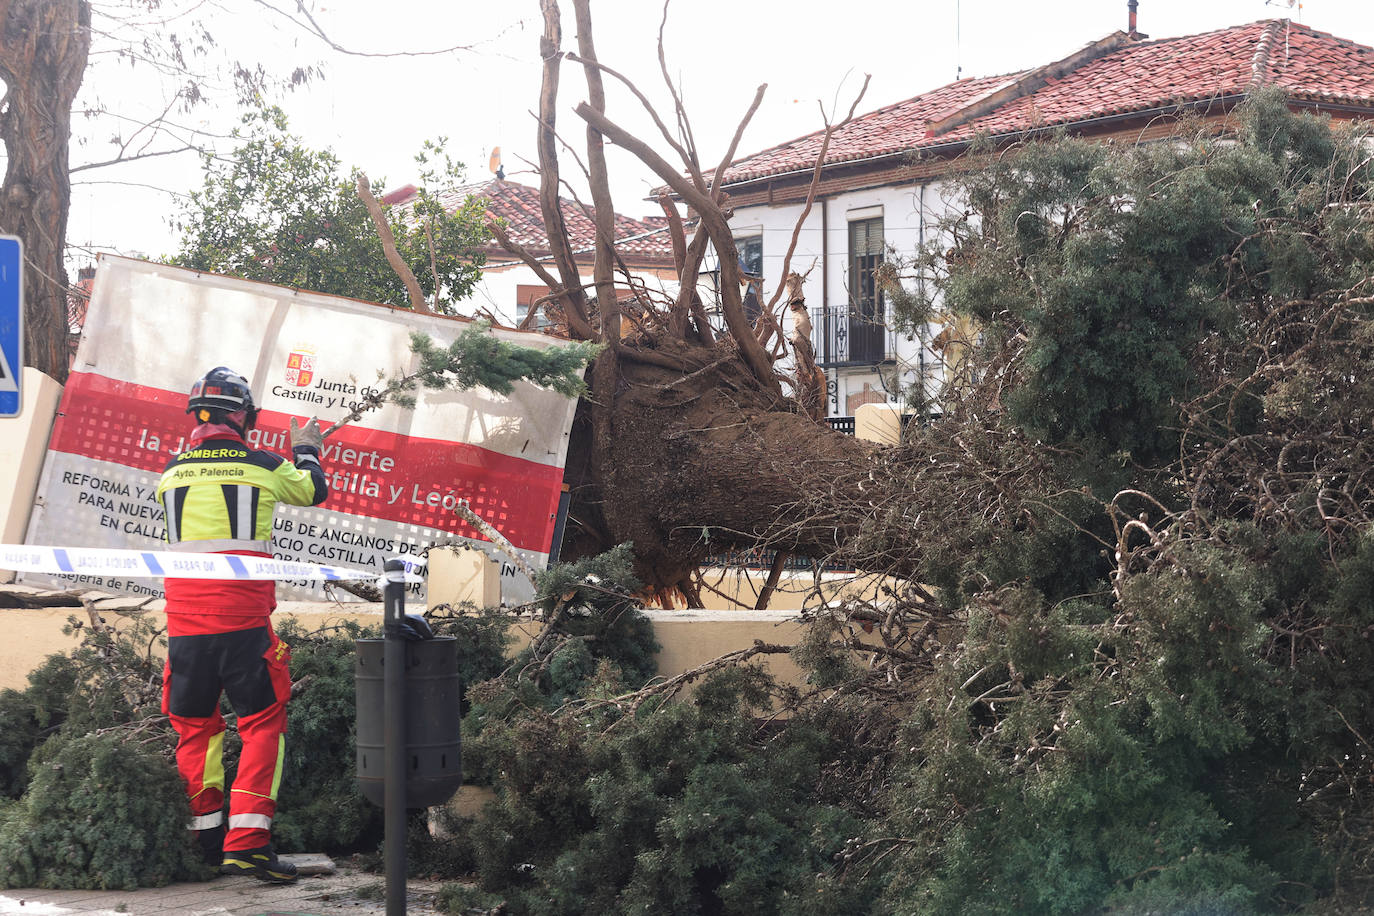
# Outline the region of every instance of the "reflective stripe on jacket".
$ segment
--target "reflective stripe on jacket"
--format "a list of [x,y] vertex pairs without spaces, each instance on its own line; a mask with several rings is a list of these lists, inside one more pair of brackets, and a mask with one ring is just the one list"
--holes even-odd
[[[171,459],[163,473],[156,494],[164,509],[169,549],[196,552],[238,553],[270,556],[274,509],[278,502],[299,506],[318,505],[328,497],[328,485],[315,448],[296,447],[294,464],[273,452],[251,449],[239,437],[229,434],[206,439]],[[196,613],[252,617],[270,612],[275,606],[275,582],[248,582],[170,578],[164,581],[168,613]]]

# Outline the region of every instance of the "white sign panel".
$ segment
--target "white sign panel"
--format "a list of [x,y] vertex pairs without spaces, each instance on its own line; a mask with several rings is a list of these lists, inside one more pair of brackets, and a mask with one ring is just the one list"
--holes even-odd
[[[288,419],[317,416],[325,427],[342,418],[361,397],[418,367],[409,345],[414,330],[445,346],[471,323],[117,257],[101,257],[78,354],[59,407],[26,542],[37,545],[155,550],[164,537],[163,514],[153,492],[164,466],[185,446],[194,422],[185,412],[187,392],[194,381],[215,366],[224,365],[249,378],[261,414],[249,444],[289,456]],[[417,391],[414,409],[389,403],[328,437],[321,458],[331,486],[331,497],[320,507],[278,506],[273,551],[283,561],[379,570],[390,555],[420,552],[433,543],[464,539],[489,550],[491,546],[454,511],[461,499],[503,534],[535,569],[547,565],[576,400],[523,382],[508,397],[481,390]],[[135,594],[160,593],[157,580],[28,573],[20,581],[75,584]],[[279,597],[304,600],[324,598],[322,582],[302,580],[278,584]],[[492,330],[500,339],[537,348],[565,343],[539,334]],[[503,579],[503,600],[516,603],[532,596],[531,586],[512,572]]]

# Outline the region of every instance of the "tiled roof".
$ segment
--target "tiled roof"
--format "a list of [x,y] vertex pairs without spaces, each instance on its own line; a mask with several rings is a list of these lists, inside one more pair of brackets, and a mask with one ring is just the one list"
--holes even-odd
[[[1009,76],[962,80],[924,94],[856,118],[833,134],[827,154],[827,164],[861,159],[910,150],[920,145],[927,132],[926,124],[952,113],[980,95],[1009,81]],[[813,167],[825,134],[822,130],[734,162],[723,177],[727,183]]]
[[[493,179],[485,182],[456,188],[440,197],[446,204],[456,206],[471,196],[486,198],[488,213],[501,218],[511,239],[535,253],[549,252],[548,235],[544,223],[537,189],[504,179]],[[672,250],[666,219],[662,217],[641,220],[616,214],[615,225],[618,252],[629,260],[637,258],[671,262]],[[569,241],[575,253],[592,252],[595,236],[593,218],[577,203],[566,198],[559,198]]]
[[[856,118],[833,134],[825,163],[829,165],[961,143],[981,133],[999,136],[1059,125],[1075,125],[1107,116],[1141,113],[1176,104],[1239,96],[1261,85],[1279,86],[1298,99],[1368,108],[1374,115],[1374,50],[1288,20],[1267,20],[1197,35],[1151,41],[1131,39],[1122,32],[1056,64],[1003,76],[962,80]],[[813,168],[823,135],[823,130],[737,160],[724,176],[727,184]]]

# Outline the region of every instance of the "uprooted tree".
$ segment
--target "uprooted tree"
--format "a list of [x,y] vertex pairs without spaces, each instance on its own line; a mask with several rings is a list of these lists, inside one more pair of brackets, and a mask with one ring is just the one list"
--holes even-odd
[[[725,196],[716,188],[750,118],[746,115],[715,173],[703,172],[690,133],[663,137],[682,164],[676,167],[607,119],[601,83],[606,70],[596,63],[587,9],[579,7],[580,62],[590,81],[592,104],[577,109],[588,121],[588,162],[598,233],[594,285],[585,290],[563,224],[556,121],[561,56],[558,7],[546,4],[544,92],[538,120],[542,207],[553,253],[552,265],[512,243],[497,220],[487,227],[530,264],[553,291],[544,305],[572,339],[604,346],[587,380],[598,393],[581,401],[565,476],[574,489],[569,556],[592,556],[626,541],[635,545],[637,573],[649,593],[701,603],[695,572],[708,555],[766,542],[780,550],[819,556],[845,551],[867,512],[810,525],[808,499],[839,484],[870,454],[867,446],[817,423],[824,385],[804,332],[783,338],[782,311],[804,309],[800,277],[786,268],[762,317],[750,321],[742,305]],[[367,294],[420,311],[451,309],[472,284],[478,203],[470,200],[444,213],[428,179],[418,209],[383,217],[364,178],[355,197],[342,192],[337,160],[284,135],[284,124],[270,115],[256,116],[229,160],[207,161],[207,182],[186,207],[179,264],[351,295]],[[636,153],[660,175],[678,201],[664,195],[678,264],[678,292],[669,300],[629,274],[610,245],[613,210],[602,147],[607,137]],[[715,330],[696,281],[710,247],[721,254],[724,330]],[[680,203],[699,216],[689,238]],[[364,203],[371,212],[381,244],[361,218]],[[687,123],[675,94],[679,122]],[[425,178],[452,179],[451,171]]]
[[[598,342],[605,347],[588,374],[591,393],[579,404],[566,474],[573,496],[566,550],[573,556],[594,554],[623,542],[633,542],[639,576],[652,591],[684,593],[694,605],[700,601],[693,573],[710,554],[766,542],[780,550],[827,556],[848,546],[861,518],[838,516],[813,526],[802,508],[868,458],[866,447],[817,423],[818,379],[807,341],[798,347],[783,337],[782,310],[800,303],[800,284],[787,267],[761,317],[751,321],[745,311],[721,178],[765,89],[761,85],[714,171],[703,168],[678,93],[673,92],[678,135],[671,132],[639,89],[597,59],[589,3],[576,0],[577,52],[564,54],[558,3],[544,0],[543,85],[537,113],[541,209],[552,253],[551,267],[492,227],[499,240],[531,267],[551,291],[542,308],[574,339]],[[659,198],[670,225],[678,276],[675,295],[656,294],[632,277],[613,248],[613,213],[604,148],[609,141],[633,153],[671,189]],[[597,233],[592,285],[584,288],[560,211],[559,86],[565,60],[580,65],[587,81],[587,100],[574,109],[587,128],[584,158]],[[607,110],[605,82],[618,79],[645,106],[676,161],[670,161],[616,123]],[[722,331],[713,328],[698,289],[698,276],[709,246],[719,253]],[[697,222],[690,228],[681,207],[688,207]]]
[[[1260,94],[1235,113],[1233,137],[1186,121],[1166,143],[1116,147],[1065,138],[974,151],[952,183],[967,208],[949,214],[935,245],[892,267],[889,281],[921,277],[897,303],[904,321],[925,322],[933,309],[981,323],[981,340],[945,397],[943,418],[786,505],[790,513],[848,537],[843,553],[921,583],[819,611],[792,656],[808,671],[804,687],[783,690],[727,663],[790,647],[758,645],[724,661],[688,703],[658,704],[683,686],[679,677],[618,695],[610,684],[550,710],[517,705],[520,684],[482,686],[486,711],[474,748],[499,755],[498,802],[473,829],[473,859],[484,886],[519,912],[831,913],[1345,912],[1374,900],[1374,381],[1374,179],[1366,132],[1290,111],[1281,95]],[[646,319],[622,340],[617,406],[647,376],[623,350],[672,337]]]

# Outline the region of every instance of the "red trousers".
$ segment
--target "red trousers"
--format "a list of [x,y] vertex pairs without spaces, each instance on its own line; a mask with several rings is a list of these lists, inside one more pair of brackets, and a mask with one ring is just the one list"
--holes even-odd
[[164,678],[162,706],[178,735],[176,762],[191,804],[193,829],[207,829],[222,823],[225,781],[222,757],[226,724],[220,712],[221,692],[235,711],[242,748],[229,802],[229,823],[223,849],[230,852],[267,846],[283,767],[287,701],[290,694],[289,649],[267,625],[229,632],[170,636]]

